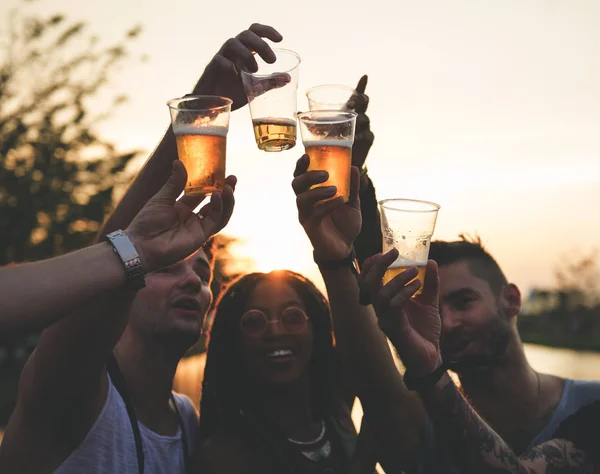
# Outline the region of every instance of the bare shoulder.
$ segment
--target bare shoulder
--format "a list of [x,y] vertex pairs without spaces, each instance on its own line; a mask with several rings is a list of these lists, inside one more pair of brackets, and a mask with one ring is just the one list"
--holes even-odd
[[223,431],[213,435],[209,438],[198,445],[193,457],[191,474],[209,474],[226,472],[233,474],[251,474],[256,472],[260,472],[261,468],[247,441],[241,434],[230,431],[228,432]]
[[0,467],[8,472],[53,472],[81,443],[95,422],[103,407],[108,391],[108,380],[106,376],[101,385],[99,392],[92,403],[87,403],[83,406],[73,406],[70,412],[63,410],[49,410],[45,412],[32,407],[32,401],[24,397],[19,397],[14,411],[9,421],[0,449]]

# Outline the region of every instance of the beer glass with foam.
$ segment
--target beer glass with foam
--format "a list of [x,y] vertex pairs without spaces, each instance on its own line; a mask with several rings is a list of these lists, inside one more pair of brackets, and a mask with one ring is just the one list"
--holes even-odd
[[242,81],[248,100],[249,106],[256,142],[259,149],[269,152],[276,152],[293,148],[296,143],[296,126],[297,92],[299,65],[301,60],[298,54],[289,50],[273,48],[277,60],[272,64],[266,63],[258,55],[254,55],[258,65],[258,72],[252,73],[244,70],[240,71]]
[[[383,240],[383,253],[395,248],[399,251],[398,259],[389,266],[383,278],[383,284],[387,283],[397,275],[414,266],[418,268],[419,272],[416,278],[423,282],[426,275],[426,267],[431,239],[434,231],[438,212],[440,206],[432,202],[406,199],[387,199],[379,202]],[[420,295],[423,286],[415,293]]]
[[354,88],[348,86],[335,84],[325,84],[312,87],[306,93],[309,105],[309,110],[313,111],[318,110],[335,110],[346,111],[348,102],[354,93]]
[[207,195],[223,189],[225,179],[226,157],[226,138],[228,133],[230,113],[232,101],[228,98],[215,96],[190,96],[169,100],[167,104],[170,111],[173,131],[175,135],[179,160],[184,164],[188,175],[184,191],[186,195]]
[[349,199],[350,187],[350,175],[352,156],[352,147],[354,140],[357,113],[353,112],[347,112],[332,110],[321,110],[299,113],[298,116],[303,143],[310,160],[309,170],[326,170],[330,175],[326,182],[315,185],[314,187],[327,186],[337,186],[337,192],[331,199],[341,195],[346,203]]

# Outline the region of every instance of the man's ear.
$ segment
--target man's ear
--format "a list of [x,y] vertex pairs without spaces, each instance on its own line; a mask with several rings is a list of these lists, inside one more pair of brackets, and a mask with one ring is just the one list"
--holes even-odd
[[510,322],[512,322],[517,317],[521,310],[522,305],[522,301],[521,292],[515,284],[510,283],[505,285],[502,291],[501,299],[503,308]]

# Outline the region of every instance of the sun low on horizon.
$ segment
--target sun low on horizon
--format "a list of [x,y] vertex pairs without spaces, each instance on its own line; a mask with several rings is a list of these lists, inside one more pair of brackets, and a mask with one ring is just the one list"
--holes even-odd
[[[2,14],[17,6],[42,14],[66,13],[71,20],[84,20],[103,42],[116,41],[132,25],[140,24],[144,30],[134,48],[135,55],[148,55],[148,61],[123,64],[109,87],[130,97],[98,130],[121,149],[153,150],[169,123],[166,100],[186,94],[222,43],[255,22],[273,25],[285,36],[280,46],[299,52],[301,58],[297,109],[307,110],[305,91],[316,84],[339,83],[354,86],[363,74],[368,74],[369,116],[376,139],[366,164],[379,198],[404,197],[429,200],[441,204],[434,239],[456,239],[459,233],[479,234],[508,277],[526,291],[533,287],[552,287],[556,268],[577,251],[588,252],[600,243],[600,222],[594,215],[600,197],[600,1],[547,0],[484,2],[468,0],[419,2],[375,0],[367,6],[354,0],[340,4],[310,0],[288,8],[270,8],[258,13],[254,4],[237,0],[224,4],[183,0],[173,3],[149,0],[91,2],[6,0],[0,7]],[[309,243],[297,219],[295,197],[290,185],[295,163],[304,151],[301,143],[282,153],[259,152],[254,140],[247,106],[232,113],[227,150],[227,172],[239,176],[235,212],[224,233],[240,239],[233,254],[254,261],[254,270],[292,269],[308,276],[323,289]]]

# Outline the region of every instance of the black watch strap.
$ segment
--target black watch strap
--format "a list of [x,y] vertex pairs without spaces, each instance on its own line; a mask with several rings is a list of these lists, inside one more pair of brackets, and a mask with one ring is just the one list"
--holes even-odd
[[432,388],[441,378],[447,371],[448,367],[444,364],[441,364],[439,367],[429,374],[419,377],[412,377],[409,371],[406,371],[404,375],[404,382],[407,388],[410,390],[418,392]]
[[356,252],[353,246],[351,252],[347,257],[337,260],[323,260],[317,259],[313,251],[313,259],[320,269],[331,270],[335,270],[341,268],[349,267],[358,278],[359,272],[359,268],[358,261],[356,257]]

